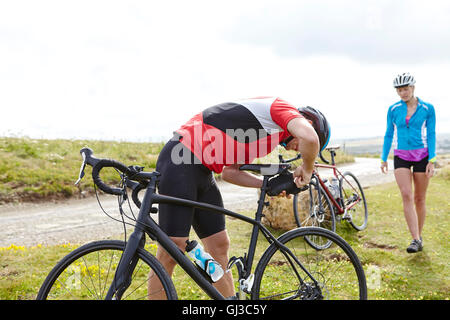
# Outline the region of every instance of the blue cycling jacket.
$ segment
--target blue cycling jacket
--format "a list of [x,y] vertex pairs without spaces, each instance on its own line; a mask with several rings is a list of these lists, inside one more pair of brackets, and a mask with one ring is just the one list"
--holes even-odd
[[407,106],[405,102],[401,100],[389,107],[387,117],[387,127],[383,147],[381,160],[386,162],[394,139],[394,149],[405,150],[411,150],[424,148],[428,148],[429,161],[434,162],[436,157],[435,112],[433,105],[425,102],[418,98],[418,104],[415,112],[410,119],[408,125],[406,124]]

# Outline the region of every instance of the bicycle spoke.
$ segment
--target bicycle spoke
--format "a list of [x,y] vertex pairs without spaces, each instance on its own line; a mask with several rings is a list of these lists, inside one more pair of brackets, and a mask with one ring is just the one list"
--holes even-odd
[[344,215],[344,219],[348,220],[353,227],[358,230],[362,230],[366,228],[368,218],[367,207],[363,191],[357,179],[354,175],[349,172],[345,172],[342,176],[340,184],[343,199],[342,199],[346,210],[346,214]]
[[[123,242],[114,240],[105,240],[91,243],[77,249],[60,262],[49,275],[45,281],[38,295],[37,299],[55,299],[59,300],[68,299],[103,299],[116,278],[115,274],[125,246]],[[164,297],[168,299],[176,298],[176,293],[173,286],[164,269],[154,257],[143,251],[137,255],[138,262],[132,273],[131,282],[129,286],[122,294],[121,299],[141,299],[150,298],[148,290],[148,283],[151,271],[156,276],[161,286],[156,292],[151,292],[158,298]]]
[[94,282],[92,278],[92,276],[90,272],[89,267],[86,262],[85,257],[82,257],[84,263],[87,271],[88,273],[89,278],[91,281],[93,287],[94,293],[98,301],[99,299],[100,301],[100,297],[97,295],[96,291],[96,288],[94,284]]
[[[273,252],[262,258],[262,265],[266,266],[260,271],[258,266],[258,276],[257,293],[259,298],[264,299],[359,299],[359,271],[357,272],[349,256],[339,245],[333,244],[329,249],[321,250],[316,250],[308,244],[305,238],[315,236],[321,241],[326,241],[330,239],[317,232],[307,232],[305,227],[304,236],[291,238],[285,244],[296,257],[297,262],[292,265],[281,251],[274,247]],[[295,231],[299,233],[303,230],[299,229]]]
[[59,278],[57,280],[60,284],[65,290],[68,294],[69,294],[75,299],[77,298],[72,294],[70,290],[68,289],[67,288],[62,282]]
[[108,278],[109,280],[109,275],[110,273],[113,260],[113,258],[115,255],[115,251],[112,251],[111,254],[109,261],[109,263],[106,276],[105,283],[102,292],[102,296],[106,289],[107,284],[109,283]]

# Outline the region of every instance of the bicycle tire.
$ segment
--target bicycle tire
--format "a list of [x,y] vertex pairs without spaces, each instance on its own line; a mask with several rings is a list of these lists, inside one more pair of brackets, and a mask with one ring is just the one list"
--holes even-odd
[[[352,198],[354,197],[354,193],[350,195],[352,189],[354,192],[356,188],[359,192],[359,198],[361,198],[363,207],[358,204],[356,209],[351,208],[351,218],[349,222],[353,228],[359,231],[363,230],[367,227],[368,219],[368,211],[366,199],[363,190],[359,181],[354,174],[348,171],[343,173],[343,177],[340,178],[339,183],[340,191],[340,195],[343,200],[344,209],[350,204],[352,203]],[[353,179],[356,186],[351,183]],[[365,210],[363,213],[361,209]],[[346,188],[348,185],[350,188]]]
[[[309,185],[309,206],[308,213],[302,220],[302,213],[299,207],[299,194],[295,194],[293,201],[294,218],[298,227],[320,227],[335,232],[336,230],[336,220],[333,206],[331,201],[320,184],[318,183],[316,178],[313,178]],[[325,243],[320,243],[318,238],[310,237],[306,237],[305,240],[313,247],[319,250],[328,248],[331,244],[331,240]],[[320,187],[320,198],[317,191]],[[322,201],[322,206],[318,205]]]
[[[122,255],[125,246],[125,242],[116,240],[103,240],[89,243],[73,251],[64,257],[50,272],[43,283],[36,298],[37,300],[58,299],[56,300],[74,299],[78,300],[85,299],[104,299],[110,285],[114,278],[115,270]],[[126,299],[149,298],[149,294],[143,294],[143,290],[147,289],[146,281],[141,278],[149,275],[151,271],[157,276],[161,283],[163,292],[168,300],[173,300],[177,299],[177,294],[175,288],[171,279],[164,268],[156,258],[143,249],[139,248],[137,252],[139,260],[133,273],[133,279],[131,284],[122,296],[122,299]],[[105,254],[108,250],[108,254],[103,257],[109,257],[110,261],[100,258],[100,254]],[[141,288],[145,283],[145,289]],[[97,266],[93,263],[99,262]],[[136,287],[139,283],[141,287]],[[161,294],[162,290],[157,293]]]
[[[323,228],[311,227],[292,229],[280,236],[278,240],[292,251],[317,283],[302,270],[300,266],[295,262],[295,269],[275,243],[271,244],[263,254],[255,270],[255,278],[252,293],[252,299],[297,299],[301,300],[316,299],[358,299],[363,300],[367,299],[367,289],[366,280],[363,268],[357,255],[344,239],[337,234]],[[304,238],[311,235],[325,237],[334,242],[328,250],[315,250],[305,243]],[[302,277],[301,281],[296,272]]]

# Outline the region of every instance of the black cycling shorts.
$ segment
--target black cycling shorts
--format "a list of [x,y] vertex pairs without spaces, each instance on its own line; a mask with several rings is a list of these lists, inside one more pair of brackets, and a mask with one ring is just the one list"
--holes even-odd
[[[213,173],[202,164],[195,157],[190,150],[185,147],[178,139],[173,138],[165,145],[159,155],[156,166],[156,170],[161,174],[158,190],[160,194],[201,202],[204,202],[218,206],[223,207],[223,200],[215,180]],[[225,216],[212,211],[201,210],[201,209],[169,204],[159,204],[159,225],[169,236],[176,237],[189,237],[191,225],[197,234],[201,239],[209,236],[221,231],[225,230]],[[191,162],[187,163],[175,164],[172,160],[171,155],[174,148],[174,152],[179,153],[182,159],[190,158]]]
[[426,172],[426,167],[428,163],[428,156],[419,161],[409,161],[402,159],[398,156],[394,156],[394,169],[401,168],[405,168],[409,169],[413,168],[413,172]]

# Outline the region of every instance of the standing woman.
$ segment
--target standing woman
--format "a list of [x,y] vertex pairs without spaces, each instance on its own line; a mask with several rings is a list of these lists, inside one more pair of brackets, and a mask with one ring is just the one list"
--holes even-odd
[[436,144],[435,135],[435,111],[432,105],[414,96],[415,86],[415,79],[407,72],[394,78],[394,86],[401,100],[389,107],[387,117],[387,126],[381,159],[381,171],[386,174],[388,170],[387,159],[391,146],[394,139],[394,173],[402,198],[405,218],[413,240],[407,249],[407,253],[414,253],[423,250],[422,231],[426,214],[426,195],[429,179],[433,176],[436,157],[435,148]]

